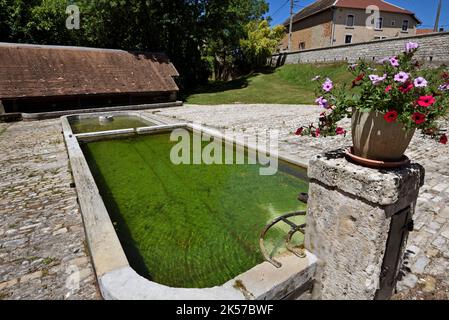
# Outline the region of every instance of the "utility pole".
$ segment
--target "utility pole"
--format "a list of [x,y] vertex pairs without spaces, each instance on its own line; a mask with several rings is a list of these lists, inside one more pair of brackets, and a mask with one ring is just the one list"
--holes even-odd
[[434,28],[434,32],[438,32],[439,30],[439,22],[441,13],[442,1],[443,0],[439,0],[439,4],[438,6],[436,19]]
[[290,0],[290,15],[289,32],[288,49],[289,52],[293,51],[292,50],[292,40],[293,24],[294,6],[294,0]]

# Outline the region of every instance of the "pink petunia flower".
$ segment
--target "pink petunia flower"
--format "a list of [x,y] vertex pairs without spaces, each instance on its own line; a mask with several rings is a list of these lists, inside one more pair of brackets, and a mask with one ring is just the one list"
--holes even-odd
[[381,83],[386,80],[387,76],[387,74],[385,74],[381,77],[380,77],[376,75],[370,75],[369,78],[372,82],[373,85],[377,85]]
[[327,79],[322,86],[323,90],[327,92],[330,92],[333,88],[333,82],[329,79]]
[[415,79],[414,82],[415,87],[427,87],[428,83],[427,80],[422,77],[419,77]]
[[441,91],[445,91],[449,90],[449,83],[441,85],[439,87],[440,92]]
[[394,67],[398,67],[400,64],[399,65],[399,60],[395,57],[391,57],[389,60],[391,65]]
[[320,97],[314,101],[320,106],[326,109],[330,106],[329,105],[328,100],[323,97]]
[[414,51],[419,48],[419,44],[417,43],[412,42],[408,42],[408,44],[407,42],[405,46],[406,50],[406,53],[410,53],[410,52]]
[[426,107],[425,108],[429,107],[435,103],[436,101],[436,99],[432,96],[420,96],[418,100],[417,99],[417,104],[422,107]]
[[408,74],[405,72],[402,71],[400,72],[399,73],[395,75],[394,79],[395,81],[405,83],[409,78],[409,74]]

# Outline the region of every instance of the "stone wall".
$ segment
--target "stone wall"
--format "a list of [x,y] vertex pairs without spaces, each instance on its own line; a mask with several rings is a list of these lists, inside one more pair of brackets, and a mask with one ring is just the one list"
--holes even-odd
[[417,54],[418,59],[428,63],[449,64],[449,32],[438,33],[409,37],[373,41],[369,42],[345,45],[308,50],[273,55],[269,63],[274,67],[280,66],[284,64],[292,64],[322,62],[335,62],[339,61],[356,62],[360,58],[373,61],[389,56],[395,55],[404,50],[405,43],[411,41],[419,43],[421,48]]

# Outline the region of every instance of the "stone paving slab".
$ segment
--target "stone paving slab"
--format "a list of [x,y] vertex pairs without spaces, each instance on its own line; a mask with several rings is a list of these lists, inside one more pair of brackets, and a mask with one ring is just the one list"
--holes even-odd
[[[416,232],[411,233],[407,249],[411,251],[404,268],[409,268],[410,272],[405,271],[406,275],[398,285],[399,294],[394,298],[399,299],[449,299],[449,145],[442,145],[419,134],[416,134],[407,152],[408,156],[425,167],[426,171],[425,185],[421,190],[414,219]],[[220,129],[234,128],[238,130],[244,130],[249,133],[254,133],[259,130],[276,129],[280,130],[280,151],[293,155],[307,162],[313,155],[322,152],[352,145],[350,134],[345,137],[330,137],[324,138],[298,137],[293,134],[299,126],[317,122],[318,116],[322,110],[315,106],[293,105],[226,105],[210,106],[186,105],[182,107],[156,110],[156,114],[162,116],[171,121],[191,121],[205,124]],[[339,124],[350,132],[350,119],[345,119]],[[449,128],[449,121],[445,121],[442,126]]]
[[96,299],[100,297],[97,292],[96,281],[86,248],[82,218],[78,207],[76,191],[69,186],[72,182],[66,150],[61,132],[61,123],[58,119],[38,122],[21,122],[10,124],[0,123],[0,130],[0,299]]

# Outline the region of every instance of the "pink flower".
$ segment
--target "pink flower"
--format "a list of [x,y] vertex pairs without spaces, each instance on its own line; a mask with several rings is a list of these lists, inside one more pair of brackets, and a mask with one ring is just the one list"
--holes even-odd
[[428,83],[427,80],[422,77],[419,77],[415,79],[414,82],[415,87],[427,87]]
[[449,90],[449,83],[445,84],[439,86],[439,90],[444,91],[445,91]]
[[315,131],[315,135],[313,136],[318,137],[319,137],[321,133],[320,128],[317,128]]
[[327,92],[330,92],[333,88],[333,82],[329,79],[328,78],[322,86],[323,90]]
[[346,134],[346,130],[343,128],[340,127],[336,128],[336,134],[338,135],[342,135]]
[[369,77],[372,82],[373,85],[377,85],[381,83],[386,80],[387,76],[387,74],[385,74],[381,77],[380,77],[376,75],[370,75]]
[[327,101],[324,97],[320,97],[314,101],[316,102],[316,103],[322,107],[327,109],[329,106],[328,99]]
[[426,108],[432,105],[436,102],[436,99],[432,96],[421,96],[420,98],[419,96],[418,102],[417,100],[418,105],[422,107],[426,107]]
[[304,128],[302,127],[300,128],[299,128],[296,130],[295,135],[299,136],[302,135]]
[[409,79],[409,75],[405,72],[402,71],[400,72],[399,73],[395,75],[394,79],[395,81],[404,83]]
[[385,89],[385,93],[387,93],[391,91],[392,89],[392,85],[388,85]]
[[389,60],[392,66],[395,67],[399,67],[400,64],[399,63],[398,59],[395,57],[391,57]]
[[406,53],[410,53],[410,52],[414,51],[419,48],[419,44],[417,43],[412,42],[408,42],[405,46],[406,49]]

